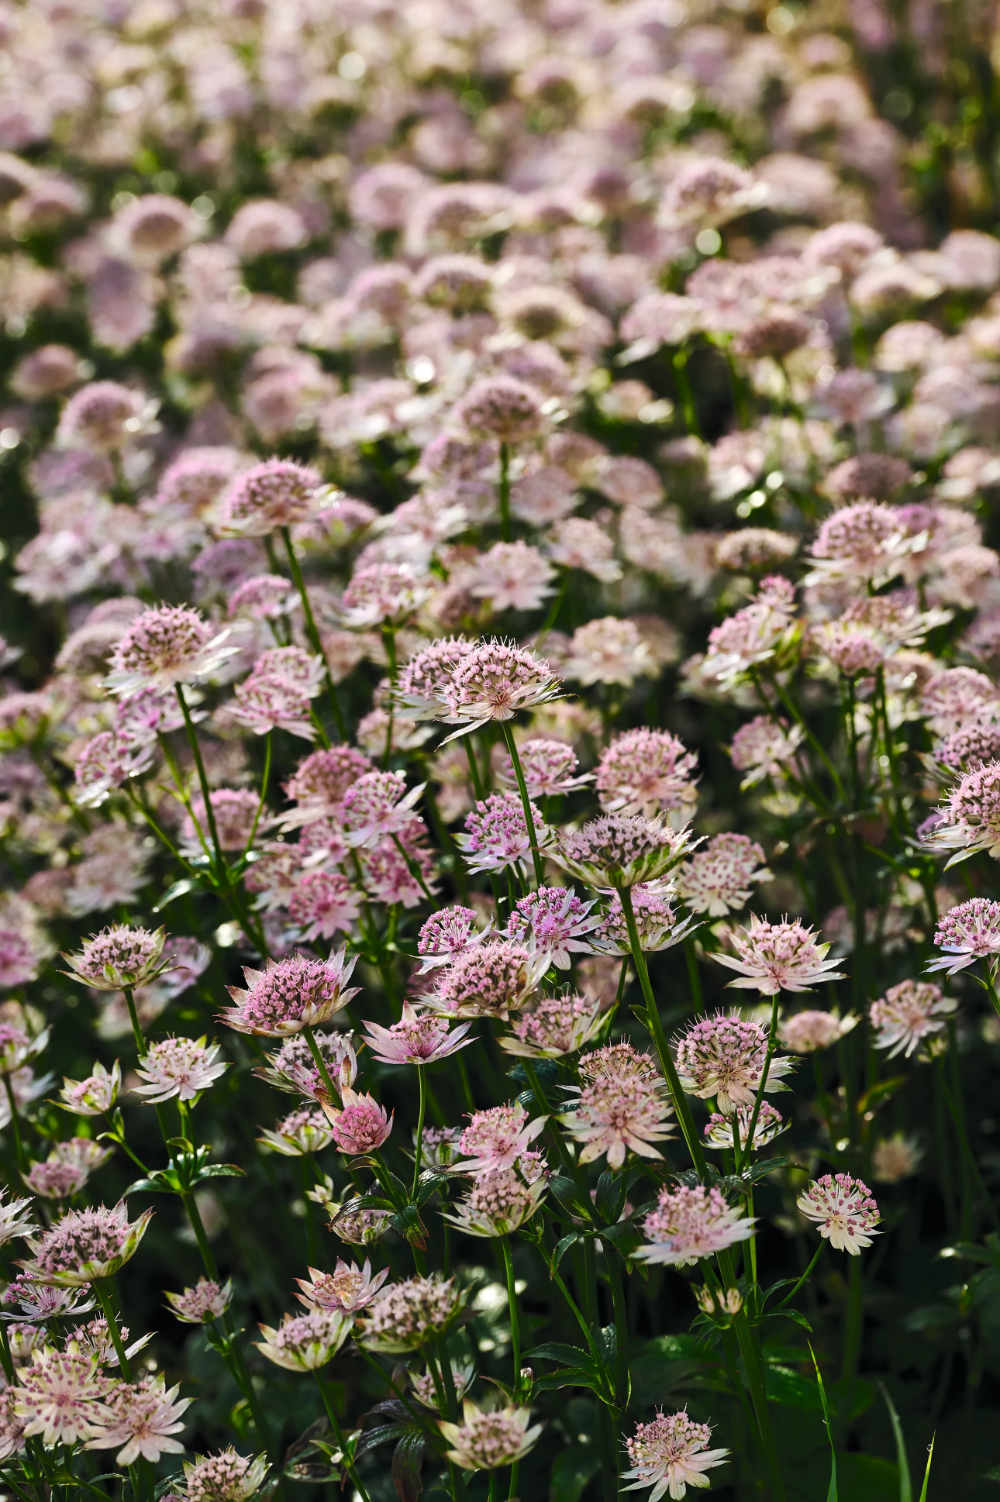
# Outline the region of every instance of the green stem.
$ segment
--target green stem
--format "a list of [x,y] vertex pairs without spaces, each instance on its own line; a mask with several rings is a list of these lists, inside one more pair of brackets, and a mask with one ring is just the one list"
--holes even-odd
[[331,1103],[339,1098],[339,1092],[336,1088],[329,1073],[328,1067],[323,1057],[315,1038],[314,1031],[310,1025],[303,1029],[304,1036],[318,1070],[321,1079],[330,1096]]
[[182,685],[178,682],[175,686],[177,698],[182,711],[187,737],[194,759],[206,816],[215,856],[217,877],[220,883],[228,884],[228,874],[223,855],[210,794],[210,790],[199,744]]
[[544,883],[544,863],[538,847],[532,808],[510,721],[502,721],[504,736],[514,769],[531,847],[536,884],[540,888]]
[[787,711],[795,721],[819,757],[831,778],[837,794],[841,801],[846,802],[844,790],[835,766],[818,738],[810,728],[792,699],[774,674],[767,674],[767,680]]
[[502,442],[500,446],[499,504],[502,540],[509,543],[511,537],[510,492],[510,447],[508,443]]
[[138,1017],[134,996],[134,987],[124,987],[123,991],[128,1009],[131,1024],[138,1055],[140,1060],[144,1059],[148,1051],[145,1040]]
[[327,689],[327,697],[332,717],[340,740],[345,743],[348,739],[346,725],[316,624],[302,573],[288,527],[282,527],[280,531],[293,580],[302,605],[306,632],[313,650],[323,663]]
[[740,1310],[733,1320],[733,1324],[747,1376],[751,1399],[765,1456],[771,1476],[772,1495],[771,1502],[784,1502],[785,1492],[783,1477],[769,1412],[760,1357],[744,1310]]
[[808,1279],[819,1261],[827,1245],[827,1239],[821,1238],[816,1251],[804,1272],[784,1299],[769,1312],[773,1314],[785,1308],[794,1298],[799,1290]]
[[704,1014],[704,1002],[696,954],[693,939],[689,938],[684,941],[684,951],[690,987],[696,1013]]
[[849,1291],[845,1332],[842,1376],[844,1380],[852,1380],[856,1377],[863,1327],[863,1289],[860,1256],[851,1256],[848,1281]]
[[395,645],[395,630],[386,623],[382,628],[382,636],[389,668],[391,689],[388,699],[387,724],[383,758],[383,769],[387,768],[392,750],[394,723],[394,715],[395,695],[398,673]]
[[682,1089],[660,1020],[636,926],[630,887],[621,887],[618,892],[628,931],[631,951],[645,1001],[649,1027],[691,1159],[699,1175],[705,1177],[706,1162],[687,1098]]
[[[115,1351],[118,1357],[119,1368],[126,1382],[133,1381],[130,1366],[116,1321],[110,1297],[104,1285],[104,1280],[99,1279],[94,1282],[93,1286],[105,1318]],[[115,1282],[110,1277],[107,1281],[113,1290]]]
[[4,1084],[8,1100],[14,1143],[15,1156],[19,1172],[23,1175],[27,1171],[28,1165],[20,1128],[19,1115],[11,1077],[9,1072],[4,1072]]
[[521,1345],[512,1256],[509,1236],[505,1234],[499,1237],[504,1260],[510,1313],[513,1372],[512,1390],[515,1404],[517,1403],[521,1385]]
[[628,1331],[628,1322],[621,1271],[616,1252],[606,1246],[606,1263],[611,1291],[616,1333],[616,1387],[615,1394],[616,1404],[623,1413],[627,1407],[630,1394]]
[[418,1122],[415,1146],[414,1169],[411,1197],[411,1202],[416,1200],[422,1153],[422,1142],[426,1105],[426,1094],[424,1066],[418,1066],[417,1070],[419,1086],[419,1099]]
[[264,807],[268,791],[272,759],[272,748],[273,732],[269,731],[265,738],[265,756],[260,797],[253,823],[243,854],[244,859],[250,853]]
[[353,1485],[362,1498],[362,1502],[370,1502],[369,1495],[358,1475],[352,1459],[348,1455],[342,1430],[328,1392],[318,1370],[314,1370],[313,1375],[325,1409],[344,1459],[345,1465]]
[[682,347],[673,351],[671,357],[674,376],[681,403],[685,427],[688,435],[701,438],[700,424],[690,379],[687,372],[688,352]]
[[566,568],[563,573],[559,588],[554,597],[548,613],[541,629],[534,640],[533,649],[536,653],[540,652],[545,639],[556,623],[567,594],[571,577],[571,571]]
[[738,1129],[734,1119],[734,1141],[737,1145],[736,1160],[736,1172],[740,1174],[751,1153],[754,1136],[767,1083],[771,1063],[777,1040],[778,992],[772,996],[772,1005],[767,1050],[761,1076],[760,1084],[756,1093],[753,1110],[750,1118],[745,1142],[741,1152],[736,1135]]

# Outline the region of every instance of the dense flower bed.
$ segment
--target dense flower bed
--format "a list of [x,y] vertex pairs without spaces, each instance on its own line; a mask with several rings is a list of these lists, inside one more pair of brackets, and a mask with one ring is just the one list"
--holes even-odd
[[55,4],[0,4],[0,475],[5,578],[0,666],[0,1245],[0,1478],[6,1497],[248,1502],[256,1496],[605,1502],[630,1489],[654,1502],[705,1486],[733,1499],[989,1499],[1000,1476],[1000,1157],[995,1097],[1000,1041],[1000,530],[1000,258],[993,22],[979,7],[553,0]]

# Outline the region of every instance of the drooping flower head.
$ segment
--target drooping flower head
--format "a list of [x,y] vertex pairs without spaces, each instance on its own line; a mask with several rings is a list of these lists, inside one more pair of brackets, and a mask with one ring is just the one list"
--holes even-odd
[[696,755],[688,752],[680,739],[668,732],[639,728],[616,736],[600,756],[596,776],[596,787],[602,809],[609,813],[640,814],[647,818],[660,814],[678,814],[680,824],[686,823],[698,796],[693,779],[697,764]]
[[64,955],[73,977],[97,990],[114,991],[147,985],[166,969],[168,962],[162,958],[167,934],[162,927],[154,931],[131,927],[126,924],[113,924],[85,941],[78,953]]
[[484,1412],[466,1398],[463,1404],[463,1420],[460,1425],[439,1420],[439,1431],[451,1448],[446,1452],[448,1459],[466,1471],[491,1470],[515,1464],[532,1449],[542,1431],[540,1424],[530,1427],[530,1409],[511,1406]]
[[105,681],[107,687],[116,694],[130,694],[148,687],[171,691],[178,684],[196,682],[211,676],[236,649],[227,643],[228,631],[216,632],[198,611],[182,606],[163,605],[150,608],[138,616],[119,640],[111,656],[111,672]]
[[126,1204],[122,1201],[112,1208],[102,1206],[68,1211],[49,1228],[27,1243],[33,1257],[21,1264],[29,1278],[37,1282],[66,1286],[81,1286],[115,1274],[134,1254],[154,1212],[147,1208],[135,1222],[129,1222]]
[[340,1151],[352,1156],[368,1153],[382,1146],[391,1134],[395,1113],[389,1114],[373,1098],[370,1093],[363,1095],[346,1086],[341,1091],[341,1107],[323,1099],[322,1106],[332,1125],[334,1139]]
[[672,1500],[685,1498],[687,1487],[707,1488],[709,1483],[705,1472],[724,1463],[730,1452],[725,1448],[707,1449],[711,1436],[711,1425],[692,1422],[685,1409],[666,1416],[661,1409],[650,1423],[638,1423],[634,1433],[625,1442],[631,1469],[622,1473],[622,1479],[633,1483],[623,1490],[651,1489],[648,1502],[658,1502],[669,1493]]
[[591,1162],[606,1154],[610,1168],[621,1168],[629,1150],[644,1158],[659,1159],[663,1155],[651,1144],[669,1139],[673,1135],[670,1120],[674,1110],[665,1094],[665,1084],[650,1056],[633,1049],[629,1043],[617,1043],[582,1056],[578,1065],[581,1086],[566,1087],[575,1098],[572,1109],[559,1118],[581,1146],[580,1163]]
[[875,1046],[889,1050],[889,1058],[902,1054],[910,1058],[923,1040],[943,1030],[950,1015],[956,1011],[957,1003],[953,998],[945,997],[938,986],[930,982],[908,979],[888,989],[884,997],[872,1002],[869,1011],[870,1021],[876,1033]]
[[828,1174],[813,1182],[796,1200],[801,1213],[817,1223],[817,1229],[837,1250],[845,1250],[852,1255],[859,1255],[862,1248],[869,1246],[880,1218],[877,1205],[868,1188],[862,1181],[844,1173]]
[[425,1277],[419,1276],[404,1280],[383,1291],[367,1311],[364,1320],[354,1333],[360,1344],[390,1354],[415,1350],[445,1334],[464,1307],[465,1297],[454,1278],[445,1279],[436,1273]]
[[219,1015],[219,1020],[241,1032],[283,1037],[324,1022],[347,1006],[359,989],[346,987],[356,963],[342,949],[323,962],[299,954],[279,961],[269,960],[262,972],[244,968],[247,989],[227,988],[235,1004]]
[[648,1263],[682,1266],[690,1265],[704,1257],[710,1256],[754,1235],[755,1218],[744,1217],[742,1205],[731,1208],[720,1190],[699,1185],[692,1187],[682,1186],[675,1189],[665,1185],[659,1193],[657,1207],[644,1220],[646,1243],[632,1255]]
[[[715,1097],[719,1112],[728,1116],[740,1106],[752,1106],[762,1080],[768,1045],[768,1029],[760,1023],[733,1011],[702,1018],[690,1025],[677,1041],[675,1052],[678,1074],[684,1090],[703,1099]],[[775,1054],[771,1059],[765,1089],[773,1091],[785,1088],[781,1078],[794,1067],[790,1059]]]
[[930,972],[945,970],[950,976],[982,959],[994,968],[1000,955],[1000,903],[977,897],[955,906],[940,917],[935,935],[935,942],[944,953],[927,966]]
[[719,952],[714,956],[718,962],[739,973],[739,978],[729,983],[733,987],[757,990],[764,995],[774,995],[783,990],[798,992],[812,989],[817,983],[844,978],[836,968],[838,960],[826,958],[831,944],[816,942],[812,932],[798,920],[787,920],[774,924],[753,915],[747,928],[732,935],[732,943],[737,952],[735,957]]

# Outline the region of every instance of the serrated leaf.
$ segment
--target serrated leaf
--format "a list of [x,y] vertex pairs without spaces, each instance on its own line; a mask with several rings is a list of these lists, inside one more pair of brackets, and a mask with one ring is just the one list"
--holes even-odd
[[416,1502],[423,1489],[421,1474],[425,1445],[425,1440],[422,1434],[418,1431],[401,1438],[393,1453],[391,1471],[393,1481],[399,1502]]
[[567,1344],[549,1342],[535,1348],[524,1358],[529,1363],[536,1358],[557,1361],[575,1369],[586,1370],[596,1374],[598,1370],[592,1354],[584,1349]]
[[358,1459],[372,1449],[389,1441],[397,1441],[410,1432],[420,1433],[412,1424],[389,1423],[380,1425],[365,1431],[358,1436],[354,1448],[354,1460]]
[[612,1225],[618,1221],[624,1207],[627,1189],[627,1181],[625,1175],[605,1171],[600,1175],[595,1196],[595,1209],[605,1225]]
[[410,1204],[390,1217],[390,1225],[395,1229],[412,1245],[421,1250],[426,1249],[428,1232],[421,1219],[416,1204]]

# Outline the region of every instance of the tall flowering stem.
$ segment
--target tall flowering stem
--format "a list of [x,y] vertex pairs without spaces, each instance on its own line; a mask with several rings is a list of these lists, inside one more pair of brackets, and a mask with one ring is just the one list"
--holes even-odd
[[324,1408],[329,1419],[351,1481],[357,1493],[362,1498],[362,1502],[370,1502],[370,1497],[357,1472],[356,1468],[347,1448],[346,1441],[327,1387],[317,1369],[313,1373]]
[[289,528],[283,525],[280,530],[291,574],[302,605],[307,636],[314,651],[325,665],[325,676],[328,703],[339,740],[346,743],[349,739],[346,724],[324,651]]
[[517,1402],[521,1386],[521,1348],[519,1322],[511,1246],[509,1236],[505,1234],[499,1238],[504,1261],[511,1325],[511,1337],[513,1372],[512,1392],[515,1402]]
[[109,1290],[114,1291],[114,1279],[96,1279],[93,1286],[106,1321],[108,1330],[118,1359],[120,1369],[126,1381],[132,1382],[131,1369],[118,1326]]
[[509,543],[511,536],[510,491],[510,444],[502,441],[500,445],[499,463],[500,467],[498,492],[502,540]]
[[426,1097],[425,1066],[417,1066],[419,1096],[418,1121],[415,1144],[414,1161],[414,1170],[411,1193],[411,1202],[416,1200],[422,1157],[423,1134],[426,1106]]
[[515,774],[531,846],[533,863],[536,882],[539,887],[544,884],[544,862],[537,846],[537,837],[530,800],[513,732],[511,721],[507,720],[502,722],[505,739]]
[[217,878],[221,883],[227,880],[226,868],[220,841],[206,773],[197,736],[182,685],[178,683],[175,687],[176,696],[183,716],[187,738],[191,749],[195,764],[205,812],[215,856]]
[[626,923],[630,947],[646,1006],[648,1024],[692,1162],[700,1176],[705,1176],[706,1162],[687,1098],[681,1086],[660,1019],[636,925],[631,888],[622,887],[617,889]]

